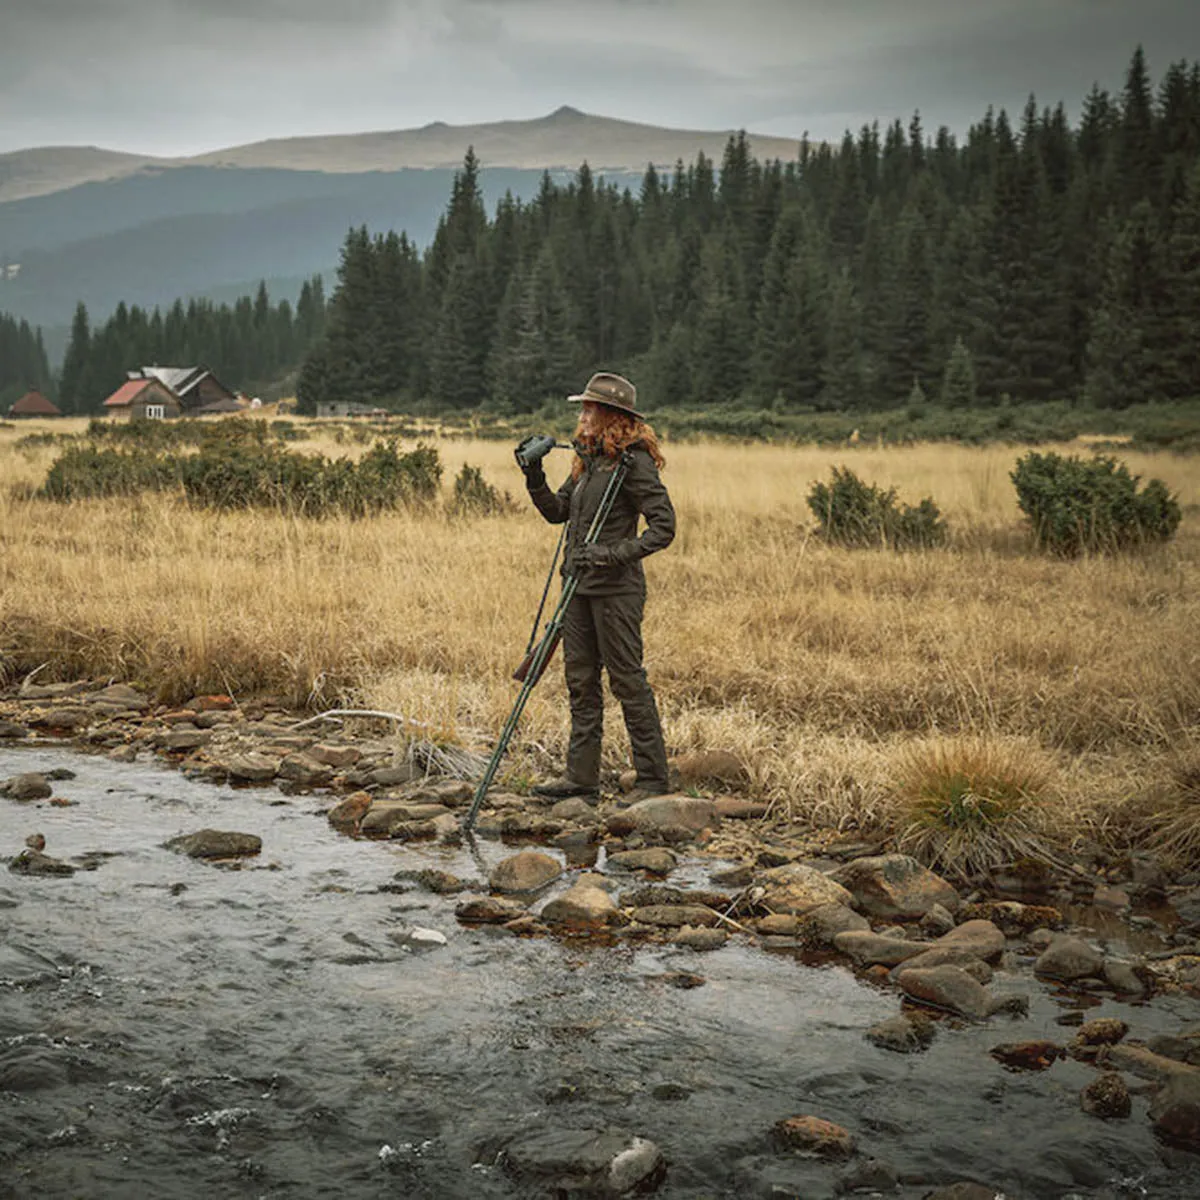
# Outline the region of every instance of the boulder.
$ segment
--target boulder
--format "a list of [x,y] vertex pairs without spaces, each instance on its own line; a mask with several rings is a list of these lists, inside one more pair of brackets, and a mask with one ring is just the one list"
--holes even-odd
[[976,1019],[986,1018],[994,1010],[992,998],[984,987],[967,972],[958,967],[948,965],[930,968],[901,970],[896,980],[903,991],[914,1000]]
[[716,912],[706,906],[682,904],[658,904],[632,908],[631,919],[638,923],[667,928],[679,928],[686,925],[706,927],[716,925],[719,919]]
[[667,827],[682,828],[694,834],[714,825],[717,821],[711,800],[680,795],[651,796],[635,803],[620,813],[616,819],[629,824],[632,829],[642,833],[657,831]]
[[1077,938],[1067,935],[1060,935],[1053,938],[1034,964],[1034,970],[1037,975],[1067,981],[1098,976],[1104,971],[1104,954]]
[[847,955],[860,965],[873,965],[880,964],[891,967],[920,955],[928,948],[928,944],[882,935],[867,930],[851,931],[834,934],[833,944],[836,949]]
[[556,859],[540,851],[526,850],[504,859],[494,867],[489,876],[490,887],[495,891],[503,893],[525,893],[538,891],[562,876],[563,870],[562,864]]
[[834,871],[834,878],[853,894],[856,907],[870,916],[883,919],[915,920],[925,916],[937,903],[952,914],[957,911],[961,900],[953,886],[909,856],[901,854],[888,854],[853,860]]
[[852,894],[829,876],[809,865],[797,862],[771,868],[761,873],[757,880],[763,891],[757,902],[759,906],[775,913],[805,914],[823,905],[835,904],[849,907],[853,901]]
[[978,958],[987,962],[994,962],[999,959],[1006,945],[1005,934],[989,920],[976,919],[967,921],[938,938],[933,947],[940,949],[951,949],[965,951]]
[[625,919],[608,892],[587,876],[578,881],[565,893],[546,904],[540,912],[541,919],[548,924],[573,929],[587,929],[607,926],[620,923]]
[[1083,1112],[1104,1119],[1123,1118],[1130,1116],[1132,1108],[1131,1093],[1120,1074],[1113,1072],[1104,1072],[1088,1083],[1080,1092],[1080,1105]]
[[327,815],[331,825],[343,832],[356,832],[362,819],[371,807],[373,798],[369,792],[361,789],[347,796],[330,810]]
[[9,861],[9,870],[14,873],[33,876],[72,876],[75,872],[75,867],[70,864],[46,855],[37,849],[28,846]]
[[955,966],[965,971],[980,983],[986,986],[991,981],[993,974],[992,967],[976,956],[968,946],[941,946],[933,945],[925,948],[918,954],[904,962],[891,973],[895,976],[902,968],[922,969],[950,965]]
[[255,835],[239,832],[204,829],[191,834],[178,836],[165,843],[165,847],[194,858],[205,859],[216,859],[256,855],[261,851],[262,839]]
[[23,773],[10,778],[0,785],[0,793],[15,801],[26,802],[51,797],[53,790],[51,785],[42,773]]
[[[432,822],[438,817],[449,814],[449,810],[440,805],[412,803],[400,800],[375,800],[359,822],[359,832],[368,837],[396,838],[413,835],[412,826]],[[423,836],[434,836],[431,829]]]
[[734,796],[720,796],[714,802],[714,810],[721,819],[742,820],[758,819],[765,816],[768,810],[768,805],[764,802],[756,801]]
[[512,1139],[502,1153],[501,1160],[505,1168],[525,1189],[523,1195],[587,1195],[599,1197],[619,1197],[635,1192],[650,1191],[666,1171],[662,1153],[652,1141],[622,1131],[591,1128],[570,1130],[539,1128]]
[[248,782],[267,782],[273,780],[279,769],[281,759],[255,751],[235,753],[216,760],[218,765],[223,768],[232,780]]
[[1048,1069],[1057,1059],[1066,1057],[1066,1051],[1054,1042],[1036,1039],[1021,1042],[1000,1044],[991,1048],[989,1052],[991,1056],[1007,1068],[1014,1071],[1038,1071]]
[[362,755],[361,750],[353,746],[346,746],[327,743],[318,743],[311,746],[307,752],[312,759],[319,763],[336,770],[340,770],[352,766],[359,761]]
[[1193,1152],[1200,1152],[1200,1069],[1170,1076],[1162,1088],[1151,1101],[1149,1113],[1157,1135],[1167,1142]]
[[663,847],[652,847],[646,849],[622,851],[609,855],[607,861],[611,866],[627,870],[644,870],[655,874],[666,875],[675,867],[677,860],[675,853]]
[[459,921],[468,924],[502,924],[526,914],[526,908],[517,901],[501,897],[470,895],[460,900],[455,909],[455,915]]
[[143,712],[150,707],[150,700],[144,694],[125,684],[118,683],[84,696],[84,701],[90,704],[103,706],[125,711]]
[[686,924],[671,937],[672,944],[698,951],[709,951],[721,948],[728,940],[728,933],[722,928],[697,928]]
[[810,946],[832,946],[834,937],[841,932],[849,930],[869,930],[869,921],[842,903],[825,903],[805,912],[798,922],[797,936]]
[[923,1050],[932,1043],[935,1033],[935,1023],[921,1012],[900,1013],[870,1028],[865,1035],[868,1041],[881,1048],[901,1053],[911,1053]]
[[279,765],[278,776],[302,787],[324,788],[329,786],[333,777],[332,769],[303,751],[287,755]]
[[801,1151],[826,1159],[845,1159],[851,1157],[855,1150],[855,1138],[845,1128],[825,1119],[806,1114],[787,1118],[775,1124],[773,1132],[776,1139],[784,1148]]

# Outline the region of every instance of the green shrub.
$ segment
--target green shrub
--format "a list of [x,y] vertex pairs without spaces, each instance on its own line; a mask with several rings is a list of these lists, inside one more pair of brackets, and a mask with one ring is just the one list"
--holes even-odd
[[178,486],[179,479],[176,461],[172,458],[119,449],[103,448],[84,444],[68,447],[52,465],[38,495],[43,498],[66,502],[83,499],[131,495],[146,491],[160,491]]
[[465,463],[454,482],[452,509],[457,515],[494,515],[511,510],[513,506],[510,496],[501,492],[484,478],[480,469]]
[[1139,478],[1112,457],[1098,456],[1090,460],[1031,452],[1019,460],[1010,476],[1016,488],[1019,506],[1030,522],[1037,547],[1058,554],[1070,557],[1085,552],[1112,551],[1169,540],[1178,528],[1182,510],[1163,482],[1152,478],[1139,493]]
[[848,546],[889,546],[897,549],[938,545],[945,541],[946,527],[932,498],[923,498],[917,507],[897,503],[895,489],[882,490],[862,482],[847,468],[833,467],[831,484],[814,483],[806,501],[819,522],[818,534],[828,542]]

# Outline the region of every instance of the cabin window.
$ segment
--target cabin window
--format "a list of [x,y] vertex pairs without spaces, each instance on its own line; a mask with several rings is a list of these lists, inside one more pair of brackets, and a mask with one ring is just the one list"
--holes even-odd
[[164,419],[165,415],[165,405],[161,404],[147,404],[145,412],[146,418],[151,419]]

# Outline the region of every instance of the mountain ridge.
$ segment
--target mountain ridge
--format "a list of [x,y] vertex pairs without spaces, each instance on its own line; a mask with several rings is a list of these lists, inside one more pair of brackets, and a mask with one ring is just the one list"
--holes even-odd
[[[334,174],[397,170],[402,168],[441,169],[458,167],[470,145],[483,167],[577,169],[585,160],[593,170],[643,170],[652,162],[657,168],[692,161],[700,151],[717,160],[734,130],[700,130],[665,127],[592,114],[564,105],[543,117],[459,125],[436,121],[417,128],[267,139],[188,156],[172,157],[141,155],[91,146],[36,147],[0,154],[0,203],[52,194],[84,183],[120,179],[141,172],[156,172],[191,166],[312,171]],[[796,158],[800,140],[746,133],[752,154],[759,160]]]

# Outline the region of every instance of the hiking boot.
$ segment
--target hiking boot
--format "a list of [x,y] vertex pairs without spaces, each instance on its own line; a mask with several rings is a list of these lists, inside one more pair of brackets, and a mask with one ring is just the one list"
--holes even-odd
[[623,795],[617,797],[618,806],[624,808],[654,796],[669,794],[668,788],[650,787],[638,785]]
[[565,777],[559,777],[546,783],[533,786],[530,790],[532,795],[554,799],[563,799],[575,797],[596,797],[599,793],[599,787],[595,785],[586,785],[577,783]]

